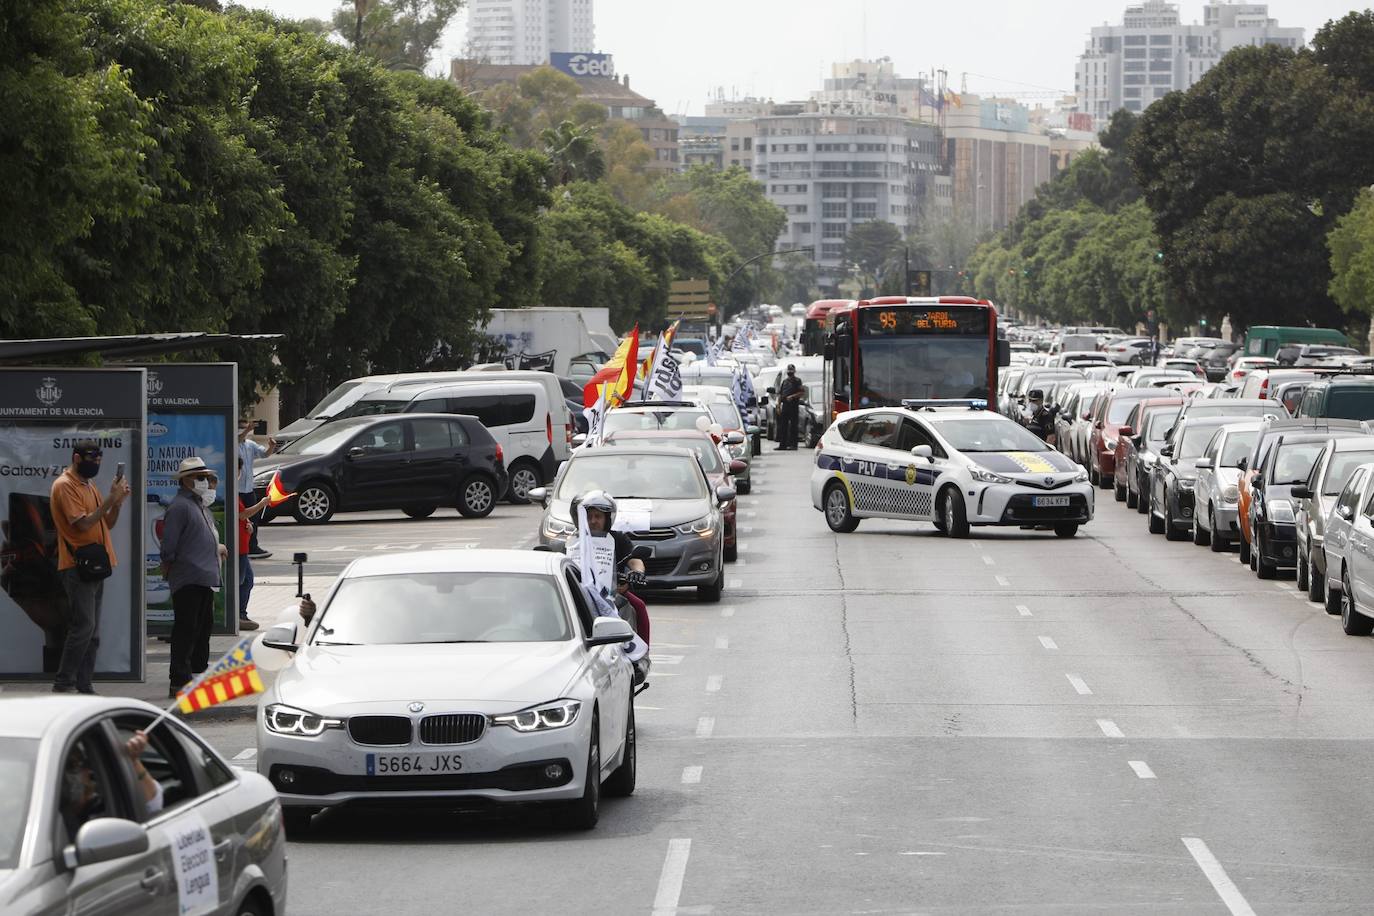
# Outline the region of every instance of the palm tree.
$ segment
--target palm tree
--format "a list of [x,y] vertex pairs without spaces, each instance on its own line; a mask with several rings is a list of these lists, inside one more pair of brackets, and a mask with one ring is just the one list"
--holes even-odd
[[597,181],[605,175],[606,167],[604,154],[591,127],[585,126],[579,127],[570,120],[564,120],[555,128],[545,128],[541,134],[545,154],[549,157],[551,164],[551,177],[555,185],[561,185],[576,181]]

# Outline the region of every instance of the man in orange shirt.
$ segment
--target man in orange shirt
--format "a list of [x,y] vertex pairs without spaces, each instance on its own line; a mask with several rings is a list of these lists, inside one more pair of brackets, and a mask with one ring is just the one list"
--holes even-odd
[[50,505],[58,537],[58,568],[68,600],[66,625],[67,632],[53,689],[55,693],[94,693],[92,680],[99,643],[99,622],[104,580],[84,581],[78,573],[72,551],[87,544],[104,545],[112,569],[117,562],[109,530],[118,520],[121,506],[131,491],[126,477],[116,477],[104,499],[92,481],[101,469],[102,449],[94,440],[79,440],[73,448],[71,465],[51,484]]

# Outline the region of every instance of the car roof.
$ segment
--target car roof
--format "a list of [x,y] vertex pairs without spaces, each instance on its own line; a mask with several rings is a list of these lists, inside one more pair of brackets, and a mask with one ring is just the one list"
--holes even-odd
[[498,375],[493,379],[467,379],[436,383],[420,387],[413,387],[402,389],[390,389],[385,393],[393,397],[374,398],[373,400],[401,399],[408,400],[419,400],[451,391],[459,391],[476,387],[490,388],[502,384],[518,386],[527,390],[543,390],[543,385],[538,381],[524,378],[506,379]]
[[124,697],[109,697],[78,695],[50,696],[0,698],[0,736],[15,738],[40,739],[51,731],[65,733],[94,715],[120,710],[135,709],[142,712],[158,712],[157,708],[140,700]]
[[557,572],[564,558],[562,554],[546,551],[495,549],[448,549],[389,553],[359,558],[349,565],[342,575],[343,579],[385,575],[444,572],[552,574]]

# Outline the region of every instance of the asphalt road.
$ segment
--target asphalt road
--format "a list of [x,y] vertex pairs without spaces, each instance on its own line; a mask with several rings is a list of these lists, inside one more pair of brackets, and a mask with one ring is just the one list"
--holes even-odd
[[[559,913],[1367,913],[1374,907],[1370,766],[1374,721],[1374,642],[1342,636],[1338,624],[1287,582],[1261,582],[1228,555],[1146,534],[1144,518],[1105,497],[1096,520],[1071,541],[1021,530],[977,529],[972,540],[945,540],[928,525],[865,521],[854,534],[834,536],[808,501],[809,452],[767,454],[756,466],[754,494],[741,498],[741,549],[719,606],[666,596],[652,601],[656,659],[651,689],[639,698],[639,789],[631,799],[605,801],[600,826],[590,834],[561,834],[538,812],[473,817],[440,810],[385,812],[339,811],[317,818],[313,835],[291,845],[291,913]],[[262,533],[274,555],[258,575],[286,577],[292,550],[307,550],[315,574],[335,571],[354,555],[412,545],[525,546],[535,535],[536,508],[504,506],[476,523],[446,512],[419,523],[385,513],[314,529],[277,521]],[[240,720],[203,729],[221,750],[251,766],[252,724]]]

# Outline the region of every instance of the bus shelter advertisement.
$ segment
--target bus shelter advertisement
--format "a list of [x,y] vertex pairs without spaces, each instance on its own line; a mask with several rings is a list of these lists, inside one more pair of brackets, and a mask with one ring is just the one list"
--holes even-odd
[[229,547],[229,558],[221,572],[223,586],[214,593],[213,633],[226,634],[237,632],[238,564],[236,462],[234,427],[237,377],[235,364],[168,364],[148,365],[147,388],[147,476],[144,543],[145,587],[144,600],[149,633],[170,634],[173,616],[170,588],[162,572],[161,544],[164,516],[179,488],[175,474],[184,458],[200,457],[218,479],[211,509],[219,541]]
[[[121,466],[134,494],[143,490],[144,374],[142,370],[6,369],[0,371],[0,577],[0,678],[52,678],[56,673],[71,614],[58,566],[58,538],[50,498],[53,484],[71,465],[73,444],[92,439],[104,451],[99,471],[90,482],[103,500]],[[125,502],[109,532],[114,572],[105,579],[97,633],[96,677],[103,679],[141,679],[143,675],[142,566],[142,505],[133,497]]]

